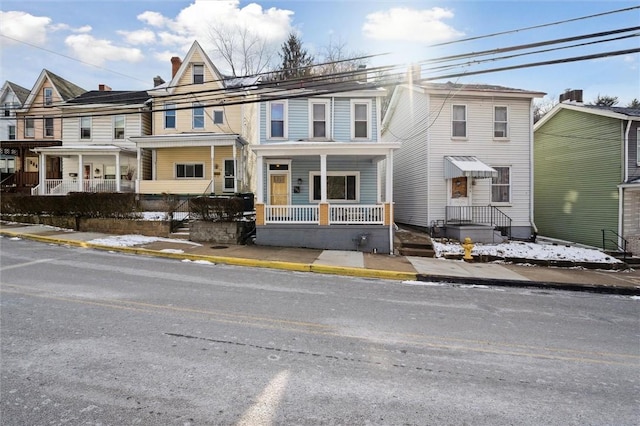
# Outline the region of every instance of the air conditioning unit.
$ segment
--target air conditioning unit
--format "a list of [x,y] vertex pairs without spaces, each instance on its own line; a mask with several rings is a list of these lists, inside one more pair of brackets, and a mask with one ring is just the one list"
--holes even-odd
[[502,138],[506,137],[506,132],[503,130],[495,130],[494,133],[494,137],[498,138]]

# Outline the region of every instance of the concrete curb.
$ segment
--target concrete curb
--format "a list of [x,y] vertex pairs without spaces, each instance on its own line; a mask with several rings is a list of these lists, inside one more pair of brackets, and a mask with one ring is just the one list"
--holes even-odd
[[117,247],[91,243],[83,241],[69,240],[31,234],[15,233],[10,231],[2,230],[0,234],[5,236],[28,239],[36,241],[60,245],[66,245],[108,251],[116,251],[130,254],[169,258],[178,260],[207,261],[214,263],[233,265],[275,269],[302,272],[309,272],[325,274],[352,276],[356,277],[401,280],[416,280],[417,274],[413,273],[359,268],[308,264],[281,261],[228,257],[166,252],[133,247]]
[[417,274],[417,280],[422,282],[435,281],[457,284],[468,285],[475,284],[491,286],[528,288],[547,289],[588,292],[630,296],[640,296],[640,288],[614,287],[616,286],[578,284],[570,283],[550,282],[523,280],[500,279],[472,277],[437,276],[425,274]]

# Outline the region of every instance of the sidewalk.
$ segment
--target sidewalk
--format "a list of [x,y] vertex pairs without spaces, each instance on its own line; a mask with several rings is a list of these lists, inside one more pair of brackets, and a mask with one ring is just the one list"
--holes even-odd
[[347,251],[324,250],[247,245],[226,246],[175,239],[164,239],[130,247],[117,247],[93,243],[90,241],[112,237],[108,234],[63,230],[41,225],[31,225],[0,222],[0,235],[36,240],[44,242],[145,255],[159,256],[178,259],[204,260],[216,263],[375,278],[426,282],[433,281],[466,284],[546,288],[640,296],[640,270],[620,271],[563,268],[487,263],[468,263],[463,261],[409,256],[395,256]]

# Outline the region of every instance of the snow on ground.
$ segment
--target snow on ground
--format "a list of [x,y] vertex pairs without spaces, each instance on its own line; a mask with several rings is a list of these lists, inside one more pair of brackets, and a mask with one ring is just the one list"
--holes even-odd
[[89,243],[114,247],[132,247],[132,246],[148,244],[159,241],[188,244],[200,246],[201,244],[185,240],[179,240],[167,238],[138,235],[130,234],[132,235],[115,235],[107,237],[90,240]]
[[[504,258],[514,258],[538,260],[550,260],[584,262],[607,263],[619,263],[619,260],[598,250],[571,246],[535,243],[529,242],[509,242],[498,244],[483,244],[479,243],[475,244],[471,252],[472,256],[486,255]],[[436,257],[444,257],[448,254],[455,255],[461,255],[465,253],[462,247],[459,243],[440,243],[433,241],[434,249],[436,253]]]

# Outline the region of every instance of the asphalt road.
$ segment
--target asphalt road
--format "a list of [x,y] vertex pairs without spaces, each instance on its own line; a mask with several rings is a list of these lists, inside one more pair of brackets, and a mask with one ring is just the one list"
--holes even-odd
[[1,345],[0,418],[1,425],[427,425],[636,425],[640,416],[640,301],[630,297],[568,292],[406,283],[180,261],[50,245],[0,237],[0,341]]

